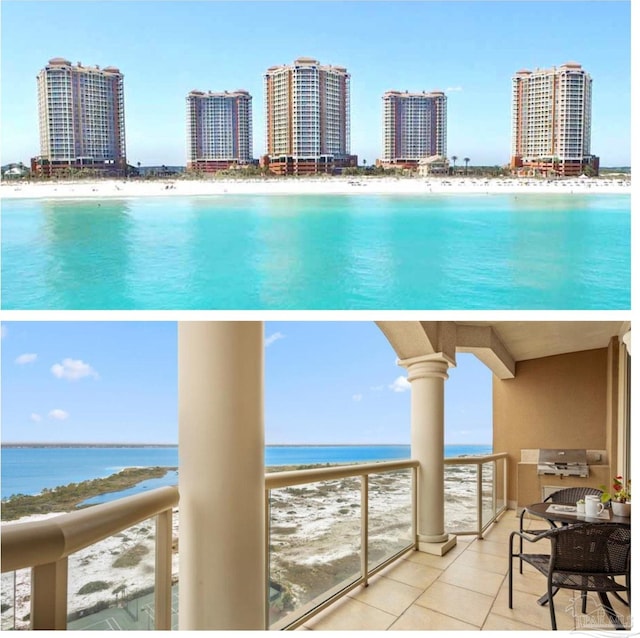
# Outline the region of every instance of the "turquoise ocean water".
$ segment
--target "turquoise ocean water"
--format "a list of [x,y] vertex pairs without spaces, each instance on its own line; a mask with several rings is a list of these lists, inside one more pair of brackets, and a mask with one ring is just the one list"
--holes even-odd
[[628,309],[630,305],[630,195],[506,195],[352,196],[224,196],[65,201],[45,200],[5,200],[2,207],[2,307],[6,309],[591,309]]
[[[52,488],[70,483],[108,476],[126,467],[178,466],[178,447],[2,447],[1,454],[2,499],[14,494],[37,494],[44,488]],[[351,463],[361,461],[378,461],[410,458],[410,445],[355,445],[351,446],[265,446],[265,465],[270,466],[327,463]],[[491,445],[446,445],[445,456],[452,456],[486,454],[491,453]],[[176,472],[169,472],[164,478],[146,481],[127,491],[127,495],[162,486],[177,484]],[[109,496],[90,501],[100,502],[117,496]],[[125,492],[119,492],[117,497],[123,496]]]

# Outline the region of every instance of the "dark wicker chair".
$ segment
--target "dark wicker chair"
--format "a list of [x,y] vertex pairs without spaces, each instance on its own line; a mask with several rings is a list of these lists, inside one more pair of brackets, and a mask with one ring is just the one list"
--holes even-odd
[[513,558],[519,557],[547,577],[547,597],[553,630],[557,629],[553,597],[560,587],[581,592],[582,612],[586,614],[587,592],[598,593],[602,607],[616,629],[625,629],[610,603],[607,592],[611,592],[618,597],[620,592],[627,592],[627,605],[631,602],[630,560],[631,530],[627,527],[609,523],[582,523],[548,529],[534,538],[526,538],[532,543],[548,538],[551,542],[551,554],[514,554],[513,549],[514,536],[522,536],[521,532],[515,531],[510,534],[509,561],[509,608],[513,607]]
[[[588,495],[594,495],[601,496],[603,492],[599,489],[590,487],[573,487],[564,489],[558,490],[547,497],[544,502],[575,505],[579,499],[583,499]],[[520,514],[519,531],[534,536],[538,535],[548,530],[548,528],[542,529],[524,529],[524,520],[525,508]],[[523,553],[523,537],[520,537],[519,552]],[[551,527],[557,527],[552,521],[548,521]],[[520,573],[522,573],[522,561],[520,561],[519,566]]]

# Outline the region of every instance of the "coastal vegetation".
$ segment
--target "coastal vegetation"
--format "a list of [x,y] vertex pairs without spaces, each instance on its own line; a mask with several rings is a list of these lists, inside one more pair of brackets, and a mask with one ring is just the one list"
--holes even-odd
[[[77,508],[86,500],[102,494],[121,491],[133,487],[146,480],[163,477],[168,471],[176,471],[176,467],[141,467],[137,468],[128,468],[104,478],[99,478],[52,488],[44,488],[40,494],[34,495],[16,494],[2,500],[0,513],[2,522],[15,520],[26,516],[59,512],[67,512]],[[266,472],[296,470],[326,467],[332,464],[303,465],[273,466],[265,468]]]
[[104,590],[109,588],[109,584],[105,581],[97,580],[99,581],[92,581],[88,583],[83,586],[78,590],[78,594],[88,594],[93,593]]
[[133,487],[143,481],[150,479],[163,477],[167,472],[177,468],[159,467],[145,467],[141,468],[128,468],[104,478],[99,478],[57,487],[52,489],[44,488],[40,494],[34,495],[17,494],[2,500],[0,518],[4,522],[35,514],[46,514],[54,512],[67,512],[77,508],[86,500],[102,494],[121,491]]
[[[193,181],[226,181],[263,179],[278,181],[282,180],[323,179],[334,177],[386,177],[410,179],[419,176],[416,168],[387,167],[371,164],[367,165],[365,161],[362,165],[346,168],[339,174],[324,173],[308,174],[303,176],[285,175],[277,175],[266,166],[250,165],[222,170],[212,173],[195,170],[188,170],[183,166],[142,167],[142,169],[131,166],[127,176],[118,180],[137,182],[166,182],[166,180]],[[60,170],[53,178],[34,173],[21,162],[2,166],[1,181],[7,183],[28,182],[56,183],[60,181],[87,182],[113,181],[114,177],[89,168]],[[463,157],[464,167],[455,165],[459,157],[451,156],[452,165],[446,175],[437,176],[442,178],[459,177],[490,178],[507,177],[516,177],[515,172],[507,165],[470,165],[470,157]],[[586,166],[583,171],[586,177],[606,179],[613,177],[630,179],[631,167],[600,167],[598,176],[592,167]],[[559,176],[549,176],[537,175],[526,178],[544,181],[551,179],[560,181],[570,179]]]
[[124,568],[133,567],[139,564],[144,556],[149,553],[150,549],[143,544],[139,543],[123,551],[113,563],[113,568]]

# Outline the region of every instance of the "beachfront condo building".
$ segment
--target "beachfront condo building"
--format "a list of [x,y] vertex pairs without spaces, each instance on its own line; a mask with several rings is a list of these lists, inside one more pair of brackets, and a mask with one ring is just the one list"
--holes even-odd
[[310,58],[299,58],[290,65],[269,67],[264,77],[265,97],[266,153],[261,161],[275,174],[286,174],[331,173],[344,167],[357,165],[357,157],[350,155],[350,75],[344,67],[321,65],[317,60]]
[[102,174],[118,176],[126,174],[126,163],[123,74],[117,68],[110,66],[104,68],[83,66],[80,62],[75,66],[64,58],[53,58],[37,75],[40,140],[40,156],[32,159],[32,169],[36,174],[49,175],[64,173],[70,174],[81,169],[98,171]]
[[516,72],[512,82],[512,141],[511,168],[521,174],[556,176],[573,176],[585,173],[598,174],[599,158],[592,155],[590,146],[591,128],[592,78],[578,63],[567,63],[557,68],[531,71],[523,70]]
[[392,90],[383,94],[383,156],[381,165],[389,167],[416,168],[421,159],[433,157],[446,158],[447,146],[447,96],[441,91],[412,93]]
[[252,163],[252,96],[244,90],[217,92],[205,92],[194,90],[189,93],[186,99],[187,107],[187,170],[207,172],[215,172],[235,167],[241,167]]

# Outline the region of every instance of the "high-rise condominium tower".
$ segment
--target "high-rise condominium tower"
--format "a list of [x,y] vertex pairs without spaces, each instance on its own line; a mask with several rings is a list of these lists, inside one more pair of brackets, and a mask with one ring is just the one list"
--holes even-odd
[[186,98],[187,106],[187,144],[188,150],[187,169],[212,172],[252,162],[252,97],[247,91],[239,90],[232,92],[211,92],[191,91]]
[[415,93],[394,91],[387,91],[383,96],[384,113],[383,132],[384,151],[382,163],[414,168],[420,159],[433,156],[446,156],[447,138],[447,103],[445,94],[439,91]]
[[50,175],[61,170],[88,168],[114,175],[123,175],[126,171],[123,76],[116,67],[86,67],[78,63],[76,67],[63,58],[53,58],[37,76],[41,155],[31,161],[34,172]]
[[591,123],[592,78],[578,63],[568,63],[556,68],[532,71],[524,70],[517,72],[513,78],[512,99],[512,150],[511,167],[521,172],[536,173],[547,175],[579,175],[588,167],[597,174],[599,161],[590,151]]
[[297,174],[313,172],[330,172],[337,167],[355,165],[357,159],[350,155],[350,121],[349,88],[350,76],[345,68],[321,65],[318,61],[310,58],[298,58],[292,65],[275,66],[268,69],[265,75],[266,135],[266,156],[264,160],[274,172],[282,174]]

